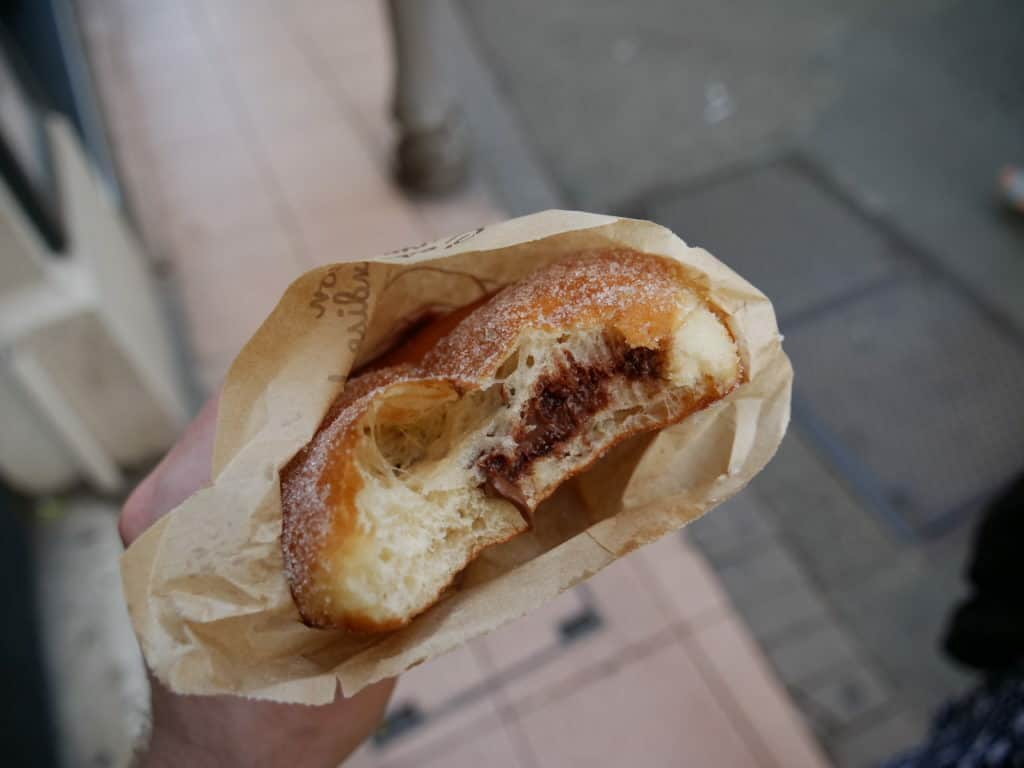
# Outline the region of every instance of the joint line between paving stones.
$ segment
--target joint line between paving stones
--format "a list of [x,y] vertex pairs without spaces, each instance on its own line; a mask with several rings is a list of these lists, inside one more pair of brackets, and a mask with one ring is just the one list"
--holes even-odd
[[918,540],[916,532],[893,508],[886,497],[881,483],[872,471],[862,463],[813,411],[808,403],[795,391],[792,398],[792,416],[795,423],[800,426],[851,488],[853,492],[883,519],[904,543],[910,543]]
[[[127,207],[134,234],[141,243],[152,283],[157,289],[161,308],[168,321],[174,358],[178,364],[190,419],[198,412],[206,397],[192,364],[196,352],[190,343],[190,326],[186,315],[180,282],[176,273],[168,268],[169,260],[166,232],[160,242],[152,243],[152,232],[145,232],[131,197],[133,191],[130,184],[123,184],[124,190],[123,200]],[[156,186],[161,215],[166,219],[167,193],[161,175],[152,171],[156,166],[155,153],[149,137],[143,136],[139,142],[146,169]],[[112,14],[112,24],[116,24],[116,39],[123,42],[129,37],[121,14]],[[114,121],[105,114],[114,108],[108,104],[102,86],[96,90],[108,128]],[[95,42],[87,37],[86,42],[87,57],[91,57],[91,50]],[[115,168],[119,173],[122,165],[115,150]],[[130,80],[134,79],[129,68],[125,76]],[[190,24],[196,24],[189,13]],[[114,64],[121,63],[115,58]]]
[[[202,4],[190,3],[190,16],[197,31],[205,43],[202,47],[206,56],[216,58],[218,62],[216,80],[241,132],[245,134],[254,157],[272,193],[272,204],[274,212],[283,226],[289,243],[302,263],[308,263],[311,257],[297,220],[276,174],[267,156],[267,151],[258,131],[252,114],[245,101],[238,83],[239,79],[224,51],[221,39]],[[197,13],[203,18],[200,23],[196,17]],[[202,30],[198,28],[201,22]]]
[[[883,705],[869,712],[850,725],[849,729],[844,729],[842,738],[856,737],[894,717],[904,713],[916,714],[909,708],[905,704],[895,697]],[[928,724],[925,722],[919,734],[918,739],[906,747],[912,747],[927,735]]]
[[1020,350],[1024,350],[1024,329],[1018,327],[1010,316],[984,299],[977,290],[929,252],[901,229],[892,217],[870,208],[845,188],[839,180],[805,154],[800,152],[792,152],[782,157],[782,162],[812,182],[822,191],[874,229],[887,240],[897,252],[904,254],[960,295],[990,324],[997,335],[1002,335],[1016,345]]
[[[642,640],[622,646],[619,652],[598,660],[568,678],[555,689],[528,695],[515,702],[506,700],[502,691],[502,702],[495,702],[499,712],[499,722],[492,726],[483,726],[485,731],[504,724],[505,718],[512,717],[518,729],[518,711],[543,707],[585,687],[616,670],[633,664],[655,652],[678,642],[693,632],[684,622],[670,625]],[[482,718],[424,748],[415,755],[416,763],[404,759],[389,764],[383,750],[378,752],[382,760],[393,768],[405,765],[418,765],[426,759],[443,755],[468,734],[479,735]],[[526,662],[552,650],[559,651],[558,645],[538,653],[515,666],[484,680],[446,702],[439,709],[446,713],[455,709],[451,702],[458,698],[460,707],[491,689],[500,690],[503,681],[512,677],[526,666]],[[479,657],[483,654],[482,664],[489,669],[494,669],[493,661],[483,648],[471,643],[470,650]],[[525,747],[532,761],[526,765],[530,768],[539,766],[527,741]],[[508,711],[502,712],[502,703],[509,707]],[[428,713],[428,721],[433,717]]]
[[[507,734],[512,742],[517,755],[526,768],[540,768],[540,764],[529,740],[519,720],[518,712],[513,704],[509,701],[503,686],[499,684],[493,687],[493,697],[500,721]],[[482,665],[493,673],[498,670],[489,651],[483,643],[475,643],[470,645],[470,651]]]
[[954,504],[921,527],[922,536],[927,539],[938,538],[964,522],[962,518],[972,509],[985,503],[1006,489],[1013,481],[1012,477]]
[[[809,689],[819,682],[826,681],[833,672],[848,662],[841,662],[831,667],[814,673],[797,683],[786,684],[791,690],[794,698],[801,703],[801,708],[811,709],[819,713],[819,717],[832,721],[836,719],[813,699]],[[885,680],[886,699],[880,703],[866,709],[850,719],[845,723],[839,724],[837,730],[856,727],[862,720],[870,719],[873,714],[890,706],[893,698],[890,694],[888,681]],[[871,669],[872,674],[880,675],[876,670]]]
[[713,697],[726,712],[729,718],[738,728],[748,750],[759,763],[777,768],[787,768],[776,761],[768,745],[754,727],[733,694],[731,688],[719,675],[698,643],[688,643],[685,636],[676,637],[678,644],[693,657],[699,674],[712,693]]
[[[386,748],[371,746],[372,753],[388,768],[397,768],[419,766],[436,757],[441,757],[450,753],[452,748],[470,738],[478,736],[502,726],[500,718],[490,723],[485,715],[468,723],[434,743],[426,745],[420,749],[414,750],[413,755],[403,759],[389,760],[386,753]],[[400,739],[393,743],[402,743]]]
[[906,280],[908,276],[896,274],[887,273],[827,300],[787,315],[780,315],[779,324],[783,333],[790,332],[810,323],[819,320],[826,314],[858,302],[897,284]]
[[611,213],[622,217],[646,219],[658,200],[669,198],[684,198],[707,191],[721,185],[740,179],[749,174],[769,168],[782,162],[785,153],[774,152],[754,158],[731,163],[720,168],[700,175],[692,179],[669,181],[652,185],[642,192],[632,195],[621,202],[608,207]]

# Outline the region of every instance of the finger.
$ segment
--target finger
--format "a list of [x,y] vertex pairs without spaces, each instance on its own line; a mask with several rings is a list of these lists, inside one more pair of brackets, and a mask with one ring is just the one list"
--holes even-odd
[[210,481],[218,398],[214,395],[185,430],[182,436],[163,459],[135,489],[124,504],[119,521],[119,531],[126,546],[163,515],[173,509]]

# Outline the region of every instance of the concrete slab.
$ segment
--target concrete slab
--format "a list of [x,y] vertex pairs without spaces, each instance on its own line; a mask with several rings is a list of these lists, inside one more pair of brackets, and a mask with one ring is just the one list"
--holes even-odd
[[839,765],[849,768],[878,768],[882,761],[896,757],[919,743],[926,735],[927,721],[910,711],[894,706],[860,728],[838,737],[832,744],[830,753]]
[[690,244],[706,248],[765,292],[775,305],[783,331],[805,313],[825,307],[846,296],[858,294],[891,274],[900,255],[886,238],[851,210],[788,163],[775,163],[730,176],[676,196],[658,196],[642,214],[671,228]]
[[886,705],[893,698],[890,688],[871,665],[862,660],[854,660],[828,671],[823,675],[800,685],[795,694],[797,699],[804,706],[815,709],[819,713],[822,727],[833,733],[848,728]]
[[1019,300],[1024,288],[1024,222],[1001,211],[995,199],[995,178],[1001,165],[1021,162],[1024,152],[1024,69],[1020,65],[1020,42],[1024,21],[1024,6],[1012,0],[921,0],[911,3],[880,3],[867,23],[851,26],[827,64],[838,85],[834,100],[802,143],[820,167],[918,244],[971,291],[997,310],[1019,332],[1024,330],[1024,305]]
[[929,714],[948,698],[962,692],[973,679],[941,655],[940,644],[951,609],[963,594],[963,588],[957,580],[930,566],[919,553],[907,553],[904,557],[844,590],[830,594],[832,605],[847,625],[855,628],[859,640],[885,674],[898,683],[904,700],[915,707],[920,714]]
[[814,452],[813,444],[794,425],[773,460],[750,486],[764,505],[765,513],[774,523],[782,545],[813,574],[816,581],[828,590],[854,583],[883,565],[899,558],[903,548],[892,531],[884,527],[876,516],[862,506],[830,465]]
[[714,514],[702,517],[690,524],[685,530],[686,535],[697,542],[704,556],[719,566],[744,558],[748,552],[772,540],[773,531],[768,517],[753,493],[747,492],[738,495],[715,510]]
[[857,659],[857,652],[854,644],[846,634],[832,622],[825,621],[819,624],[809,627],[788,642],[767,648],[767,654],[779,671],[781,676],[788,686],[795,686],[830,672]]
[[[753,630],[783,645],[789,631],[772,626],[773,617],[797,617],[805,628],[830,618],[835,648],[847,647],[854,658],[810,675],[802,705],[839,765],[871,765],[920,738],[932,708],[966,681],[943,660],[936,646],[945,614],[955,601],[971,523],[988,494],[1023,463],[1021,412],[1012,387],[1020,380],[1024,327],[1024,225],[999,211],[992,198],[997,167],[1024,159],[1024,71],[1018,66],[1024,7],[1012,0],[933,0],[758,4],[649,0],[639,3],[473,1],[462,4],[479,45],[565,204],[652,216],[732,263],[775,299],[797,368],[798,395],[794,427],[775,460],[738,500],[690,529],[691,539],[717,568]],[[794,568],[750,565],[767,551],[774,562],[787,558],[802,577],[775,580],[807,598],[771,611],[759,582]],[[791,648],[777,669],[803,674]],[[827,615],[801,618],[817,597]],[[799,155],[802,169],[772,160]],[[860,694],[847,698],[849,679]]]
[[[805,572],[801,581],[788,586],[785,590],[779,590],[761,600],[752,601],[743,605],[739,609],[755,637],[766,646],[784,643],[790,638],[801,633],[808,627],[835,620],[823,594],[810,580],[811,575]],[[737,585],[740,590],[746,591],[746,585]]]
[[[785,342],[797,372],[796,397],[805,401],[798,417],[821,438],[838,440],[831,461],[838,462],[860,495],[879,501],[918,534],[1001,487],[1024,465],[1024,410],[1019,407],[1020,380],[1024,380],[1024,352],[980,311],[941,280],[923,274],[893,282],[855,302],[849,303],[789,331]],[[843,461],[856,462],[857,473],[842,465]]]
[[570,205],[602,211],[658,186],[692,180],[713,171],[771,153],[806,130],[832,96],[836,86],[822,63],[846,26],[874,4],[873,0],[843,3],[790,0],[768,4],[750,0],[725,4],[704,0],[681,4],[672,0],[645,0],[641,3],[541,2],[504,3],[499,0],[474,0],[461,5],[485,54],[494,64],[503,91],[517,109],[544,162],[551,168]]

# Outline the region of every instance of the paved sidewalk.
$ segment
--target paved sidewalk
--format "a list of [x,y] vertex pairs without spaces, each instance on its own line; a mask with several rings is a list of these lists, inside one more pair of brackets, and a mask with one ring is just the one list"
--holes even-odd
[[[154,4],[140,0],[78,0],[115,146],[143,232],[180,307],[190,357],[205,392],[215,388],[228,363],[292,277],[318,263],[363,256],[499,220],[505,215],[479,179],[461,196],[444,202],[410,202],[389,181],[392,134],[386,106],[391,62],[381,3],[303,0],[287,3],[225,0]],[[544,609],[403,677],[385,727],[350,763],[355,766],[552,766],[612,764],[786,767],[823,766],[826,762],[705,560],[678,534],[631,556]],[[72,590],[68,570],[109,569],[66,546],[79,522],[71,517],[51,528],[42,549],[46,571],[66,574],[54,591]],[[82,765],[123,764],[127,727],[105,751],[80,752]],[[485,79],[469,83],[490,106],[474,113],[473,120],[501,119],[503,109]],[[85,642],[76,650],[81,663],[99,669],[109,663],[110,645]],[[92,518],[104,543],[113,535],[113,509]],[[522,188],[537,201],[547,194],[542,184]],[[77,714],[79,724],[89,723],[94,714],[84,705]],[[56,664],[66,663],[69,646],[58,643]],[[511,134],[498,125],[483,143]],[[470,59],[462,74],[472,80],[477,66]],[[481,157],[480,168],[506,162]]]
[[[1010,0],[917,0],[908,3],[856,2],[661,0],[636,2],[466,0],[459,5],[494,80],[499,83],[547,188],[557,191],[558,204],[655,219],[734,266],[773,298],[797,375],[792,429],[777,458],[736,502],[691,526],[691,534],[832,758],[843,766],[869,766],[920,739],[929,713],[972,680],[942,657],[939,644],[947,617],[962,591],[960,575],[972,529],[985,502],[1024,467],[1024,414],[1019,395],[1024,361],[1024,226],[994,200],[998,168],[1024,156],[1020,39],[1024,7]],[[497,191],[513,198],[526,183],[512,175]]]

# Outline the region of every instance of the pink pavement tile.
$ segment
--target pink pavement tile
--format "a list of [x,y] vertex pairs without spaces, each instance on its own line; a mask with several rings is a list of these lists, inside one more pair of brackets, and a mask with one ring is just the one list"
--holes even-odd
[[413,704],[427,718],[424,724],[379,747],[374,746],[370,752],[384,765],[418,765],[435,754],[453,749],[472,735],[502,729],[498,711],[489,695],[485,695],[464,706],[445,712],[440,711],[455,696],[481,683],[485,678],[485,673],[468,646],[463,646],[448,654],[431,660],[403,674],[390,703],[390,711]]
[[351,261],[378,255],[430,239],[411,210],[401,200],[396,204],[392,198],[378,189],[368,188],[360,199],[340,198],[334,202],[314,208],[310,207],[296,212],[303,239],[304,248],[311,265],[342,261]]
[[373,751],[373,746],[367,743],[358,749],[345,760],[341,764],[340,768],[381,768],[381,764],[378,757]]
[[226,367],[276,303],[287,286],[303,269],[287,237],[276,229],[254,229],[226,239],[209,242],[185,259],[176,257],[174,272],[180,287],[193,349],[198,360],[207,366],[210,375],[222,374]]
[[[366,106],[354,101],[346,94],[346,101],[349,105],[349,110],[353,127],[363,139],[368,159],[381,175],[390,176],[394,170],[394,154],[399,136],[398,126],[386,104]],[[417,203],[423,202],[417,199]]]
[[[273,119],[259,120],[258,130],[271,163],[317,263],[331,259],[330,252],[346,240],[352,245],[345,250],[366,255],[430,238],[463,231],[504,218],[479,182],[454,199],[410,203],[390,182],[394,136],[389,109],[393,62],[385,11],[376,3],[351,3],[328,11],[314,3],[283,6],[279,15],[282,30],[290,24],[300,45],[306,40],[316,50],[303,52],[304,60],[297,60],[293,46],[270,57],[247,56],[235,68],[246,68],[238,83],[245,99],[255,111],[270,114]],[[358,206],[370,214],[346,223],[345,212]],[[303,111],[316,105],[306,116]]]
[[539,766],[563,768],[636,765],[648,768],[691,766],[722,768],[750,768],[759,764],[742,736],[721,706],[682,647],[671,642],[580,688],[569,695],[522,713],[519,722]]
[[[257,132],[283,124],[292,128],[291,134],[284,139],[293,141],[302,134],[302,122],[320,119],[332,109],[330,96],[308,65],[305,55],[297,46],[288,26],[275,11],[264,12],[244,10],[232,11],[219,17],[215,7],[205,7],[196,11],[204,40],[221,80],[221,88],[229,94],[232,101],[243,110],[243,117]],[[288,4],[280,4],[281,13],[288,8]]]
[[367,69],[373,69],[372,77],[379,78],[381,73],[389,76],[393,65],[390,56],[391,39],[386,4],[372,0],[349,0],[345,3],[329,2],[310,2],[294,6],[293,21],[307,33],[314,36],[322,55],[338,60],[361,61]]
[[[505,672],[542,652],[558,647],[559,641],[558,626],[578,614],[582,608],[583,603],[578,593],[570,590],[525,616],[498,629],[481,639],[495,672]],[[510,692],[516,688],[514,680],[505,686]],[[537,675],[542,673],[551,677],[546,664]],[[587,642],[581,639],[579,643]]]
[[354,106],[376,112],[382,111],[390,116],[390,108],[395,72],[395,65],[390,28],[384,24],[382,16],[380,24],[360,35],[360,39],[331,43],[328,29],[322,29],[309,36],[316,47],[316,52],[327,67],[326,72]]
[[[202,79],[183,88],[168,88],[152,89],[145,86],[138,86],[134,93],[137,110],[136,120],[152,145],[157,146],[211,136],[229,138],[237,135],[237,126],[230,106],[225,99],[219,83]],[[134,79],[145,78],[147,69],[135,64],[129,74]],[[176,66],[174,60],[148,65],[160,69]]]
[[[247,41],[242,45],[218,48],[217,55],[220,63],[229,67],[234,76],[245,79],[237,84],[253,93],[265,84],[274,88],[285,85],[296,86],[315,78],[316,73],[311,69],[309,58],[300,47],[287,22],[277,22],[272,31],[274,36],[272,42],[256,40]],[[209,34],[219,45],[220,37],[215,29],[210,29]]]
[[[176,14],[166,17],[176,19],[165,34],[155,27],[160,23],[161,16],[157,14],[150,19],[144,27],[130,26],[123,20],[122,25],[114,34],[119,34],[119,40],[128,59],[137,66],[147,67],[152,64],[201,55],[201,43],[190,18]],[[171,3],[163,7],[171,7]]]
[[220,62],[229,70],[232,87],[236,88],[256,129],[267,135],[293,141],[305,131],[305,124],[337,119],[339,107],[336,96],[329,85],[310,64],[308,57],[298,49],[286,24],[278,24],[275,28],[275,39],[254,48],[234,49],[228,48],[219,50]]
[[268,161],[284,185],[305,183],[309,185],[306,198],[296,198],[303,201],[318,202],[325,189],[332,193],[340,189],[350,189],[357,195],[361,184],[373,182],[384,183],[386,177],[369,158],[363,138],[341,110],[337,109],[325,119],[307,122],[300,130],[293,128],[287,130],[291,140],[285,141],[285,135],[268,129],[260,135],[265,141]]
[[306,127],[302,141],[275,144],[268,159],[278,183],[301,233],[312,263],[358,259],[429,239],[429,234],[417,216],[415,208],[370,161],[360,137],[340,118],[325,124],[312,124]]
[[696,650],[724,705],[735,713],[734,717],[744,719],[758,751],[766,757],[766,764],[783,768],[824,768],[829,764],[822,753],[750,635],[737,617],[730,616],[701,627],[693,634],[684,638],[684,644]]
[[[569,591],[535,611],[485,637],[482,642],[496,670],[503,673],[503,689],[516,711],[524,712],[551,698],[561,695],[629,652],[633,648],[669,631],[670,619],[651,598],[648,588],[639,578],[626,558],[614,563],[586,583],[602,622],[599,628],[580,636],[571,643],[560,645],[558,627],[564,621],[579,615],[583,604],[579,592]],[[523,668],[516,665],[529,665],[527,669],[509,677],[509,670]],[[550,654],[537,663],[537,654],[546,651]]]
[[145,132],[139,130],[138,121],[134,119],[135,109],[125,109],[113,103],[118,97],[112,96],[109,100],[106,96],[102,99],[107,120],[107,126],[113,147],[123,173],[128,174],[144,166],[147,172],[153,173],[150,145]]
[[292,83],[282,78],[275,82],[259,83],[258,87],[249,80],[250,76],[240,71],[237,77],[241,94],[249,119],[255,126],[257,132],[271,141],[286,136],[294,142],[308,124],[338,119],[339,108],[331,93],[310,76]]
[[678,533],[670,533],[654,543],[645,546],[633,554],[636,558],[635,564],[645,581],[659,598],[672,612],[674,621],[697,623],[720,616],[729,607],[729,601],[714,574],[699,553],[692,549]]
[[504,220],[507,216],[493,198],[490,192],[479,179],[474,179],[468,184],[466,189],[455,196],[442,199],[417,201],[416,210],[432,238],[439,238],[467,231]]
[[332,150],[332,155],[324,155],[321,167],[305,169],[282,167],[275,158],[271,160],[275,177],[283,197],[298,216],[324,217],[328,218],[343,217],[352,211],[362,209],[369,213],[381,207],[411,210],[411,205],[376,174],[360,166],[366,161],[353,158],[359,148],[341,146]]
[[128,32],[121,41],[135,59],[176,57],[183,47],[198,45],[195,26],[185,3],[167,3],[127,4],[119,19],[115,16],[113,22],[121,32]]
[[185,260],[191,258],[191,254],[204,252],[211,241],[223,242],[228,236],[277,225],[278,215],[273,197],[272,177],[259,166],[252,150],[239,140],[200,139],[154,148],[152,154],[156,175],[168,208],[168,226]]
[[293,36],[287,27],[278,27],[279,40],[274,44],[274,50],[221,50],[223,63],[229,67],[241,92],[248,95],[262,91],[273,92],[285,89],[300,89],[314,87],[322,90],[326,85],[310,63],[309,57],[297,47]]
[[[376,161],[390,162],[389,154],[393,139],[391,108],[394,68],[391,39],[383,3],[359,1],[332,5],[329,11],[294,12],[291,19],[297,39],[302,40],[309,63],[329,87],[343,97],[360,131],[365,137]],[[386,165],[381,165],[382,172],[386,172]]]
[[110,56],[119,68],[119,89],[131,94],[134,99],[148,94],[155,98],[157,94],[166,93],[173,96],[187,92],[191,84],[202,83],[213,84],[219,76],[214,63],[205,47],[197,44],[184,44],[176,48],[168,48],[145,58],[131,52],[126,43],[131,34],[130,28],[123,28],[111,43]]
[[522,762],[506,729],[499,727],[477,734],[470,734],[431,757],[427,755],[421,760],[397,764],[385,763],[385,768],[527,768],[527,764]]
[[[116,7],[91,8],[90,23],[108,44],[98,76],[131,192],[147,239],[175,265],[190,322],[203,333],[194,335],[203,380],[216,381],[263,309],[268,295],[277,296],[283,263],[297,257],[304,268],[323,262],[360,258],[472,228],[503,218],[479,182],[454,199],[412,203],[390,180],[393,137],[388,109],[393,65],[385,11],[375,0],[340,4],[304,0],[294,4],[194,0],[167,8],[126,0]],[[255,301],[224,318],[226,307],[212,300],[233,252],[250,250],[255,233],[275,232],[252,260],[243,280],[259,285]],[[167,24],[167,37],[144,44],[163,25]],[[301,48],[315,42],[315,52]]]
[[207,0],[190,0],[200,24],[206,23],[210,32],[215,35],[220,45],[227,50],[265,51],[269,56],[277,52],[276,45],[282,38],[283,14],[292,12],[291,3],[269,2],[265,0],[252,0],[243,4],[214,2]]
[[[322,73],[340,92],[348,106],[353,128],[363,140],[363,151],[372,161],[378,175],[388,178],[392,172],[397,131],[390,110],[394,74],[393,47],[385,9],[381,3],[360,1],[333,7],[330,17],[320,9],[315,13],[294,12],[295,21],[315,50],[312,58],[315,68],[326,70]],[[414,200],[414,207],[430,238],[436,238],[468,230],[507,218],[480,179],[470,179],[465,189],[453,196],[434,200]]]

